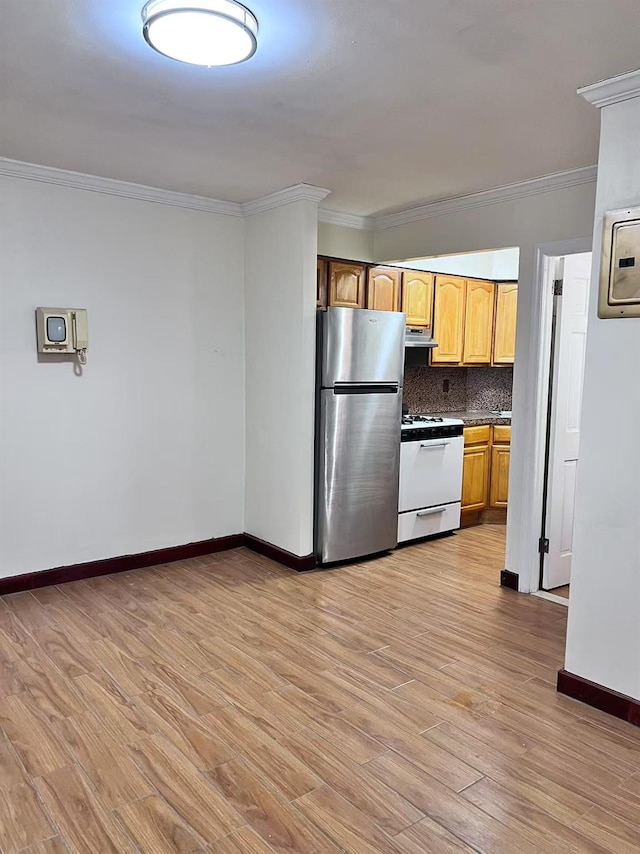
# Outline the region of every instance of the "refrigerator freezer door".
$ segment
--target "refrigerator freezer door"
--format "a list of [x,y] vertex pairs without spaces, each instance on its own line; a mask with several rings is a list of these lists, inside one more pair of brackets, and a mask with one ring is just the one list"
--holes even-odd
[[323,564],[369,555],[393,548],[397,545],[399,469],[402,397],[400,393],[341,394],[328,389],[321,392],[321,441],[318,478],[318,532],[317,557]]
[[403,371],[406,315],[399,312],[378,311],[337,307],[330,307],[323,314],[323,342],[322,387],[329,388],[339,383],[394,383],[402,386]]

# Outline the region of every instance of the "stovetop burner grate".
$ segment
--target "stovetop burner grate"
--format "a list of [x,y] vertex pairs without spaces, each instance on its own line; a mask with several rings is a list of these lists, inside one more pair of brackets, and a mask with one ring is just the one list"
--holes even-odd
[[402,421],[402,425],[408,425],[416,423],[441,423],[445,420],[441,417],[435,417],[421,416],[403,416]]

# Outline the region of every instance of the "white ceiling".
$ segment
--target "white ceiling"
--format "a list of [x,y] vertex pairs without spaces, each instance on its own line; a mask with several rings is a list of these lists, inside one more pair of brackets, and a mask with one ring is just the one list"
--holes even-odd
[[338,210],[369,214],[464,194],[597,162],[599,112],[574,94],[579,86],[635,68],[640,64],[640,3],[636,0],[246,0],[260,21],[260,44],[255,58],[240,66],[208,70],[175,63],[149,50],[140,33],[140,0],[2,0],[0,23],[0,156],[243,203],[300,181],[332,189],[325,206]]

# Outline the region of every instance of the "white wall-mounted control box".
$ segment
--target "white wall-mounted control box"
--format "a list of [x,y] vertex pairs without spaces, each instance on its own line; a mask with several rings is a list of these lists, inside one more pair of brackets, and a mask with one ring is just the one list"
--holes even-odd
[[640,207],[636,207],[607,212],[604,217],[603,230],[602,261],[601,265],[598,310],[599,318],[640,317]]
[[65,353],[78,354],[81,361],[85,361],[88,344],[88,334],[87,311],[83,309],[61,308],[48,308],[38,307],[36,311],[36,321],[38,352],[43,353]]

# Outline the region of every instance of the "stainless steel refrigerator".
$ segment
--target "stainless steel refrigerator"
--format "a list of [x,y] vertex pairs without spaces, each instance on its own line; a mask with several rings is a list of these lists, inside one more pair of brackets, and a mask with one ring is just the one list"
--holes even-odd
[[403,313],[331,307],[319,313],[318,334],[318,388],[316,442],[316,497],[315,528],[316,558],[320,564],[344,561],[385,551],[397,546],[399,469],[402,408],[402,393],[406,318]]

